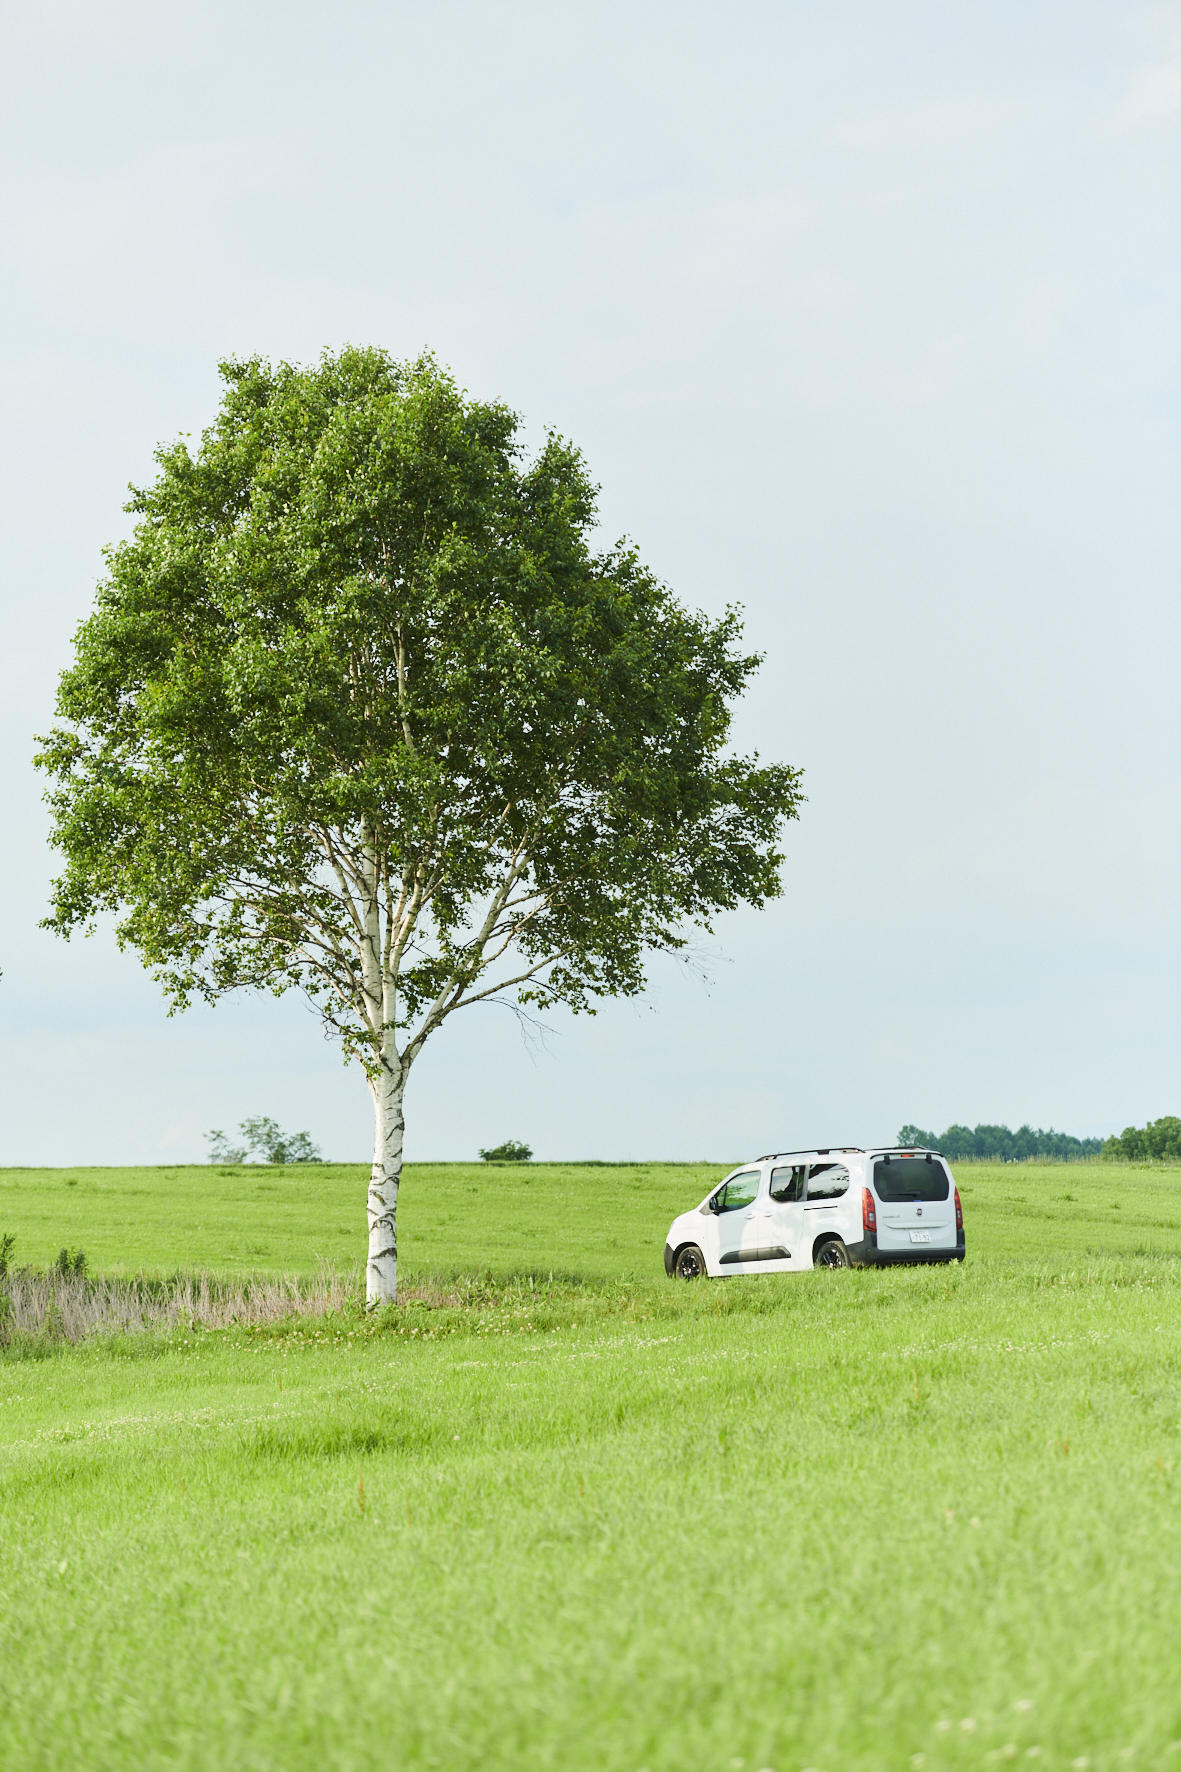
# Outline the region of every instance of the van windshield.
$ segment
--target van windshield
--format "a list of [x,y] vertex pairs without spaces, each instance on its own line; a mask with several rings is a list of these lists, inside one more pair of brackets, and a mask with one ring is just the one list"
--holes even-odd
[[874,1166],[874,1187],[879,1199],[886,1202],[947,1200],[949,1193],[949,1178],[943,1162],[937,1158],[894,1157],[876,1159]]

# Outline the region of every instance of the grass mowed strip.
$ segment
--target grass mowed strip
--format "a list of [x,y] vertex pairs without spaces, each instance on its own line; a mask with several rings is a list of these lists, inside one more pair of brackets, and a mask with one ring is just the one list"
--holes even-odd
[[[736,1279],[684,1288],[651,1276],[667,1219],[709,1183],[685,1172],[677,1199],[660,1198],[655,1250],[622,1209],[614,1274],[538,1279],[534,1222],[482,1263],[494,1276],[465,1295],[374,1320],[349,1311],[281,1325],[123,1337],[0,1362],[0,1764],[24,1768],[421,1766],[798,1769],[1028,1765],[1181,1767],[1177,1645],[1181,1638],[1181,1269],[1175,1225],[1181,1175],[1087,1170],[964,1172],[970,1255],[964,1267]],[[521,1201],[508,1173],[489,1176],[452,1249],[439,1231],[430,1257],[440,1271],[462,1268],[473,1222]],[[570,1170],[603,1214],[629,1197],[610,1174]],[[584,1232],[554,1217],[555,1271],[572,1275]],[[0,1224],[33,1241],[0,1192]],[[544,1209],[554,1212],[566,1178],[554,1176]]]

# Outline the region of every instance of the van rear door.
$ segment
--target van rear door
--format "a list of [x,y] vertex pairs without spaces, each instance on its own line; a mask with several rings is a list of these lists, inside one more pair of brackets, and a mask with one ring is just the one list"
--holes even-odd
[[877,1247],[884,1253],[898,1253],[911,1249],[954,1249],[956,1242],[954,1191],[949,1173],[942,1159],[932,1155],[890,1155],[878,1156],[873,1163],[873,1186],[878,1202]]

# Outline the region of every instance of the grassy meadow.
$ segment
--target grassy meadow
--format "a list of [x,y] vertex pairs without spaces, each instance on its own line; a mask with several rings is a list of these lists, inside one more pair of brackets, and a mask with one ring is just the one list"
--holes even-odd
[[[999,1765],[1181,1768],[1181,1171],[1083,1165],[960,1168],[969,1250],[964,1267],[761,1276],[680,1287],[664,1279],[660,1255],[666,1224],[724,1171],[710,1165],[411,1168],[399,1210],[404,1277],[423,1300],[373,1318],[348,1305],[324,1316],[61,1344],[12,1341],[0,1357],[0,1766],[25,1769],[395,1767],[858,1772]],[[309,1273],[360,1257],[364,1172],[325,1168],[0,1171],[0,1230],[16,1234],[16,1261],[45,1265],[63,1244],[82,1247],[98,1272]]]

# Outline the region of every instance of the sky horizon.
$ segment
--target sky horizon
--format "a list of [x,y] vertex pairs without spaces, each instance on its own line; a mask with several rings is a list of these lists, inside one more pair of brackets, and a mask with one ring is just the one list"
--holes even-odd
[[127,533],[126,485],[152,476],[152,450],[213,420],[219,358],[256,353],[303,363],[347,342],[436,354],[467,388],[573,438],[600,484],[603,537],[625,534],[684,603],[714,613],[736,600],[763,664],[735,719],[735,745],[802,767],[807,804],[785,833],[784,896],[764,911],[725,915],[685,965],[658,957],[645,996],[525,1037],[507,1010],[467,1010],[430,1041],[407,1089],[407,1158],[459,1160],[512,1136],[543,1157],[726,1160],[775,1146],[889,1142],[902,1124],[1023,1123],[1096,1137],[1181,1109],[1181,759],[1178,441],[1181,5],[1115,4],[829,6],[360,4],[170,11],[138,0],[101,9],[54,1],[8,24],[7,174],[3,575],[8,668],[0,781],[5,850],[0,1033],[5,1089],[0,1165],[201,1161],[206,1131],[265,1113],[348,1162],[369,1155],[368,1094],[297,999],[238,999],[170,1018],[156,985],[106,931],[66,944],[38,929],[56,867],[31,756],[102,570],[102,549]]

